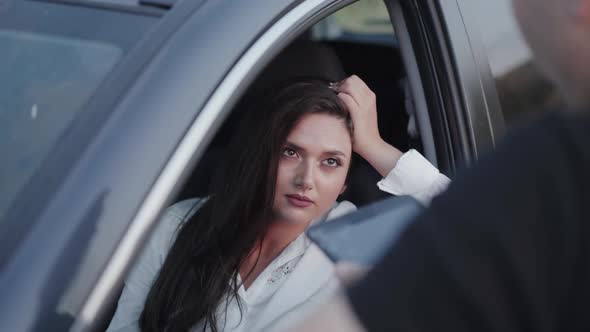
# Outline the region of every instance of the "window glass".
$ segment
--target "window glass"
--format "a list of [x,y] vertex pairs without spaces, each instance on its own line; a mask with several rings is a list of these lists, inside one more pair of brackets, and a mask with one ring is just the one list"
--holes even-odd
[[0,153],[5,161],[0,172],[0,209],[8,203],[33,173],[75,114],[75,110],[79,109],[106,74],[121,56],[122,51],[113,45],[14,31],[0,31],[0,45],[4,45],[0,56],[0,102]]
[[532,60],[532,55],[521,34],[512,11],[511,0],[497,0],[493,1],[479,0],[458,0],[459,4],[472,39],[476,38],[483,43],[489,59],[490,68],[495,80],[504,116],[508,126],[515,123],[531,118],[541,113],[560,107],[563,103],[554,86],[546,79],[542,75]]
[[312,35],[315,40],[342,40],[386,44],[391,44],[395,43],[394,32],[384,1],[380,0],[365,0],[359,1],[340,10],[319,22],[312,29]]
[[137,42],[140,33],[146,30],[153,18],[98,9],[63,4],[23,1],[0,7],[0,94],[0,154],[2,158],[0,165],[0,221],[17,196],[53,149],[74,118],[83,111],[84,104],[131,45]]

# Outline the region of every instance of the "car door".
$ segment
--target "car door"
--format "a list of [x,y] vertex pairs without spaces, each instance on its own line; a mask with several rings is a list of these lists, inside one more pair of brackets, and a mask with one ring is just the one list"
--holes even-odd
[[[2,151],[5,158],[1,170],[3,182],[2,191],[1,231],[0,286],[4,295],[0,301],[0,329],[6,331],[37,330],[65,330],[73,323],[77,308],[83,303],[87,285],[92,282],[101,267],[101,261],[112,249],[112,237],[126,227],[125,211],[133,209],[133,198],[142,195],[141,188],[121,179],[119,183],[127,192],[129,200],[116,198],[118,189],[111,185],[126,163],[116,166],[117,148],[125,146],[116,142],[133,143],[129,128],[140,129],[132,115],[115,107],[147,66],[159,47],[182,21],[179,17],[166,16],[166,7],[143,6],[137,3],[33,1],[3,1],[0,10],[0,26],[3,36],[3,80],[2,112],[3,120]],[[110,234],[98,240],[101,228]],[[102,220],[111,220],[109,227],[102,228]],[[89,248],[97,248],[89,254]]]
[[390,11],[397,30],[406,32],[400,36],[413,47],[406,49],[405,58],[410,71],[409,78],[413,88],[414,104],[418,110],[425,109],[421,114],[429,114],[433,137],[436,144],[435,149],[440,168],[452,175],[463,164],[468,164],[492,147],[505,130],[504,123],[498,98],[485,54],[477,42],[471,39],[472,34],[466,27],[457,3],[453,1],[410,1],[390,1]]
[[[257,5],[212,1],[186,1],[176,3],[105,79],[83,108],[100,115],[78,118],[46,158],[7,212],[4,223],[17,226],[3,230],[2,236],[15,238],[2,260],[2,299],[0,303],[0,330],[85,330],[100,326],[99,315],[116,291],[116,287],[160,212],[167,204],[230,107],[251,77],[291,38],[307,24],[313,16],[336,5],[336,1],[316,0],[297,4],[293,1],[258,1]],[[171,1],[163,1],[159,7],[168,8]],[[110,4],[100,10],[111,10]]]
[[521,33],[512,9],[512,0],[486,1],[469,1],[459,0],[458,4],[471,40],[479,43],[481,57],[487,59],[493,78],[493,82],[498,92],[503,115],[508,128],[533,119],[548,111],[565,108],[565,102],[553,83],[548,80],[534,63],[532,54]]
[[[148,1],[143,3],[156,3],[162,17],[122,59],[103,81],[83,108],[93,116],[82,116],[74,122],[10,207],[1,226],[8,225],[1,233],[10,243],[2,257],[0,315],[0,330],[89,330],[104,326],[100,316],[111,307],[125,274],[160,213],[177,191],[236,100],[261,68],[292,39],[322,17],[352,2],[331,0],[281,1],[260,0],[255,3],[208,1]],[[425,107],[419,112],[432,121],[431,148],[443,169],[453,169],[455,164],[473,157],[480,147],[491,143],[491,132],[502,126],[492,125],[475,111],[488,111],[493,103],[483,97],[488,91],[466,83],[465,77],[482,73],[465,70],[457,78],[452,59],[460,41],[450,46],[444,25],[459,24],[451,8],[444,15],[434,2],[391,1],[390,6],[406,23],[407,41],[412,45],[405,61],[416,69],[411,75],[415,104]],[[470,104],[465,107],[465,96],[472,88],[476,90]],[[448,77],[453,78],[452,85],[443,84]],[[468,62],[469,68],[478,66]]]

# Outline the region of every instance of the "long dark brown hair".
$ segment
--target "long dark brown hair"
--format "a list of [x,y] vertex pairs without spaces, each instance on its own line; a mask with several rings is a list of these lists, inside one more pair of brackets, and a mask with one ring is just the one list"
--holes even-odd
[[218,331],[217,307],[225,301],[226,308],[231,299],[235,299],[242,311],[241,301],[238,294],[239,285],[237,277],[240,266],[256,244],[264,238],[270,222],[279,160],[284,142],[295,125],[305,114],[314,113],[330,114],[345,121],[352,138],[352,123],[345,106],[324,80],[307,78],[288,81],[258,99],[246,115],[250,121],[243,124],[234,138],[222,166],[224,170],[214,181],[211,196],[196,212],[183,223],[162,267],[148,294],[139,322],[142,331],[186,331],[202,320],[213,331]]

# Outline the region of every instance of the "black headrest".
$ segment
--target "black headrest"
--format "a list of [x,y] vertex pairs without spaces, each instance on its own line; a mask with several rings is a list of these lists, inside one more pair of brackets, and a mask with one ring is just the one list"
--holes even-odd
[[203,197],[208,194],[210,181],[222,158],[228,143],[240,124],[244,114],[240,108],[250,97],[259,95],[270,88],[285,80],[301,76],[322,78],[332,81],[342,80],[346,77],[341,64],[336,54],[331,48],[320,43],[303,39],[295,41],[277,55],[250,86],[247,92],[230,116],[220,129],[208,150],[205,154],[180,194],[177,199],[179,200],[190,197]]
[[339,59],[335,52],[329,47],[318,42],[307,40],[296,40],[281,52],[264,70],[250,87],[249,92],[253,95],[259,94],[285,80],[297,77],[318,77],[332,81],[336,81],[344,79],[346,75]]

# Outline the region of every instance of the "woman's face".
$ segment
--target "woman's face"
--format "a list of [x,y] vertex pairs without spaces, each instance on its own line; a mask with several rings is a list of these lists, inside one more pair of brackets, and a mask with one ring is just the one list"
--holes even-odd
[[293,223],[306,223],[321,216],[329,210],[339,195],[343,192],[351,158],[352,148],[351,136],[343,120],[327,114],[308,114],[303,117],[291,132],[282,148],[278,169],[273,208],[273,212],[277,221]]

